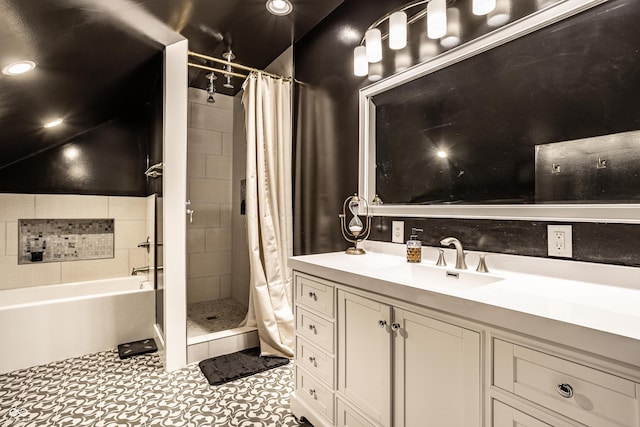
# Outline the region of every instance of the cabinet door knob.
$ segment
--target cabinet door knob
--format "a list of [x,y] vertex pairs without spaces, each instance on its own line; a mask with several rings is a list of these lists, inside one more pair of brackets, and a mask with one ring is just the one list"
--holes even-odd
[[557,387],[557,391],[559,395],[565,398],[569,398],[573,397],[574,393],[572,386],[570,384],[562,383],[564,384],[559,384]]
[[315,292],[309,292],[308,294],[309,298],[314,299],[312,300],[317,301],[317,296]]
[[314,331],[312,332],[317,333],[317,330],[315,325],[311,324],[309,326],[309,330]]
[[394,331],[398,331],[400,328],[401,327],[399,323],[394,323],[396,322],[392,323],[391,328]]
[[380,328],[384,328],[387,324],[386,320],[380,320],[378,321],[378,325]]

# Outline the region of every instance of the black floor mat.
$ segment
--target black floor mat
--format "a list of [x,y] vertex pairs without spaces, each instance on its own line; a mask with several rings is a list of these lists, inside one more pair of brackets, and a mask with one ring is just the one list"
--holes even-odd
[[198,364],[203,374],[207,379],[210,385],[218,385],[241,378],[245,377],[277,367],[285,365],[289,363],[289,359],[277,357],[260,357],[260,347],[253,348],[230,354],[203,360]]
[[157,351],[157,346],[153,338],[142,340],[129,343],[123,344],[118,345],[118,351],[120,359],[124,359],[135,356],[139,355],[153,352]]

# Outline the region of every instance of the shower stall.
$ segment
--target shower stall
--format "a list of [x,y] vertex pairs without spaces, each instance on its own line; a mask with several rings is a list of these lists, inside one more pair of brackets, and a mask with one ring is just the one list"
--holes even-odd
[[259,345],[256,328],[238,327],[246,315],[249,296],[249,264],[245,220],[242,207],[242,192],[246,166],[246,142],[243,109],[241,103],[241,93],[234,97],[217,93],[212,104],[209,91],[189,87],[189,107],[187,145],[187,195],[192,216],[187,218],[187,333],[188,363]]

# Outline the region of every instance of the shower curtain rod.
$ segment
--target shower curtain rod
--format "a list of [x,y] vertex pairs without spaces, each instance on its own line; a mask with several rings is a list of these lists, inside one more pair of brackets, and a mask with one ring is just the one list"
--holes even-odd
[[[189,50],[188,55],[225,65],[230,65],[235,68],[250,71],[260,72],[266,75],[276,78],[291,81],[292,77],[287,77],[267,72],[263,70],[224,60],[190,51]],[[188,66],[199,68],[219,73],[225,75],[230,75],[241,78],[245,78],[248,76],[242,74],[206,66],[189,62],[188,61]]]

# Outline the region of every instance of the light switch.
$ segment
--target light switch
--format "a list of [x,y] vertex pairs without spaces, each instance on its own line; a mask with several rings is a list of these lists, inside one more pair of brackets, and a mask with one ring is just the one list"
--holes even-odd
[[392,221],[392,242],[395,243],[404,243],[404,222],[402,221]]

